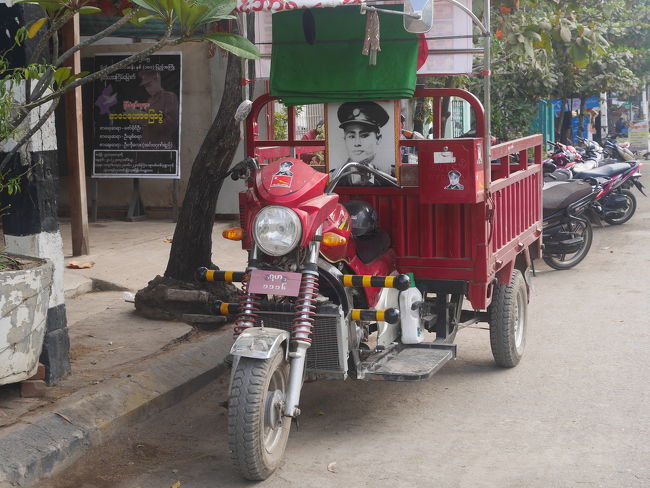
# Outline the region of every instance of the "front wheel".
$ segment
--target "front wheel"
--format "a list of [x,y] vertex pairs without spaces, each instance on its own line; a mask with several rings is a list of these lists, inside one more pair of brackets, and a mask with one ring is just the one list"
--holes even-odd
[[620,194],[624,195],[626,199],[626,205],[624,209],[622,209],[623,213],[620,217],[615,218],[611,217],[603,216],[603,220],[604,220],[611,225],[619,225],[624,223],[630,220],[634,214],[637,206],[637,202],[635,196],[630,190],[624,189],[620,191]]
[[567,223],[562,225],[561,232],[565,235],[574,239],[578,238],[582,239],[582,245],[577,251],[570,253],[543,254],[543,259],[549,266],[557,270],[564,270],[572,268],[583,260],[589,252],[593,238],[593,230],[590,221],[572,220]]
[[512,278],[508,285],[495,285],[493,300],[488,308],[491,349],[496,363],[501,367],[508,368],[516,366],[519,362],[524,352],[527,326],[527,309],[528,297],[526,284],[520,271],[516,269],[512,271]]
[[281,462],[287,442],[291,424],[291,418],[283,416],[283,412],[287,390],[289,366],[284,357],[284,352],[281,348],[273,357],[265,360],[241,357],[232,377],[228,407],[229,445],[234,466],[247,480],[263,480],[269,477]]

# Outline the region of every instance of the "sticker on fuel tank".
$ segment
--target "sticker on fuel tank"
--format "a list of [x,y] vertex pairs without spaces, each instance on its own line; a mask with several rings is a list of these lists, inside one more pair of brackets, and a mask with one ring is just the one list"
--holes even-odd
[[291,169],[294,163],[290,161],[283,161],[280,165],[279,171],[272,176],[270,187],[284,187],[288,188],[291,187],[293,177],[293,173]]

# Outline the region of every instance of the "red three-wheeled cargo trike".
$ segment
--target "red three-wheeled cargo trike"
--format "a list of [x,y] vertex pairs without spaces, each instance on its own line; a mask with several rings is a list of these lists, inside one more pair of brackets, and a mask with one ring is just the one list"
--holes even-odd
[[[407,87],[386,86],[397,68],[386,61],[394,37],[383,32],[396,22],[417,46],[396,61],[412,56],[417,62],[423,43],[429,56],[448,57],[452,51],[426,47],[436,34],[431,0],[419,7],[409,2],[395,14],[395,6],[359,3],[354,7],[296,9],[298,2],[240,2],[240,10],[289,10],[273,15],[273,50],[271,61],[271,93],[257,97],[245,122],[248,158],[234,166],[230,175],[246,181],[247,189],[240,194],[241,227],[224,232],[227,238],[240,239],[249,256],[246,269],[232,272],[200,269],[202,280],[240,282],[243,290],[238,303],[216,303],[214,312],[235,316],[231,380],[228,406],[229,442],[235,467],[249,480],[266,479],[281,462],[293,420],[300,415],[300,394],[304,380],[314,378],[406,381],[428,379],[456,354],[455,336],[459,329],[480,322],[488,322],[491,349],[498,366],[513,367],[521,360],[526,340],[531,261],[541,256],[542,217],[541,136],[532,136],[491,146],[489,116],[489,1],[482,22],[472,15],[463,2],[444,0],[434,4],[450,6],[471,20],[465,39],[472,39],[472,20],[484,42],[484,103],[467,91],[449,88],[414,88],[415,72]],[[374,25],[381,18],[381,51],[370,52],[376,64],[354,72],[369,71],[368,90],[354,90],[354,74],[348,73],[342,86],[333,72],[329,84],[308,81],[289,87],[297,74],[282,75],[283,64],[322,63],[321,74],[343,62],[326,37],[333,23],[326,15],[342,16],[333,29],[342,32],[361,15],[366,28],[353,32],[338,44],[358,46],[359,57],[365,40],[371,50],[379,35]],[[320,99],[320,119],[310,137],[298,137],[306,105],[315,106]],[[272,130],[278,99],[286,103],[287,136],[280,140]],[[425,107],[431,129],[423,136],[413,124]],[[454,125],[454,103],[464,115],[472,130],[464,132]],[[282,41],[291,29],[275,22],[298,22],[298,40]],[[322,46],[322,62],[310,49]],[[460,50],[471,58],[479,49]],[[310,53],[302,60],[296,47]],[[375,74],[384,62],[384,75]]]

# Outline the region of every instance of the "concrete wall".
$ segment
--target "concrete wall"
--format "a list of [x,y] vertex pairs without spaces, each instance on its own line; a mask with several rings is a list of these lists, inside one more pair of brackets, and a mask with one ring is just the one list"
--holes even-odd
[[[179,206],[182,201],[193,161],[218,110],[223,90],[224,77],[226,68],[226,58],[219,50],[214,57],[209,58],[209,47],[207,43],[191,43],[177,46],[168,52],[182,52],[182,103],[181,126],[181,178],[178,182],[179,190]],[[97,184],[97,200],[101,215],[103,210],[113,210],[116,215],[126,211],[130,201],[132,185],[132,179],[93,179]],[[148,210],[154,210],[154,215],[163,215],[173,206],[173,180],[142,178],[140,182],[140,190],[144,206]],[[140,50],[147,44],[141,43],[96,45],[83,51],[83,57],[91,57],[96,54],[113,53],[127,53]],[[220,208],[216,213],[238,213],[238,208],[235,190],[230,188],[232,180],[227,181],[220,200]],[[65,210],[69,201],[66,177],[62,177],[60,183],[60,204]],[[84,107],[84,116],[92,116],[92,107]],[[88,200],[90,205],[92,182],[88,186]],[[87,134],[85,144],[91,144],[90,135]],[[240,146],[239,155],[243,155],[243,150]],[[164,50],[155,54],[165,54]]]

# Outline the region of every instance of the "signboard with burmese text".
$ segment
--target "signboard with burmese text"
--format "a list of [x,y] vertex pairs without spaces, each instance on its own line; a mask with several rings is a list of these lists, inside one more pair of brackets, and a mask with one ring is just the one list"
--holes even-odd
[[[181,54],[152,55],[138,62],[100,78],[93,84],[93,143],[92,176],[98,178],[128,177],[133,178],[180,178],[179,151],[180,147],[181,93]],[[129,55],[96,55],[95,60],[95,72],[124,59]]]

